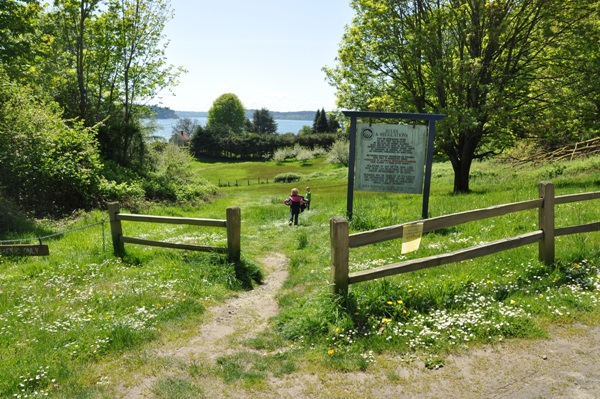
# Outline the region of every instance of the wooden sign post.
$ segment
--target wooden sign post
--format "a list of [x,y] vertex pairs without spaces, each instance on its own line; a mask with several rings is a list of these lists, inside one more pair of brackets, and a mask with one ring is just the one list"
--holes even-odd
[[19,245],[0,245],[0,255],[9,256],[49,256],[49,250],[47,245],[39,244],[21,244]]

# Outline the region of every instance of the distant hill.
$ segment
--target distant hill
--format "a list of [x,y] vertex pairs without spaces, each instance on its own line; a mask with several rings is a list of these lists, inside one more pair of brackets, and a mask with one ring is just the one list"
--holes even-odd
[[[308,120],[313,121],[315,116],[316,111],[300,111],[282,112],[278,112],[270,111],[273,116],[274,120]],[[190,118],[207,117],[208,112],[196,111],[174,111],[177,116],[181,118]],[[246,111],[246,116],[251,120],[255,111],[256,110],[250,109]]]
[[148,106],[152,112],[156,115],[155,118],[158,119],[177,119],[176,111],[174,111],[167,107],[153,106]]
[[[308,120],[313,121],[316,113],[316,111],[302,111],[282,112],[278,112],[270,111],[274,119],[279,120]],[[254,110],[247,110],[246,113],[251,120]]]
[[181,118],[190,118],[207,117],[208,112],[187,111],[186,111],[175,111],[176,115]]

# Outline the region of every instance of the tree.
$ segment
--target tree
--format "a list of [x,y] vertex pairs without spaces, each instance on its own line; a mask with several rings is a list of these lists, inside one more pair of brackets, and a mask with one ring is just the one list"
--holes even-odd
[[98,198],[101,165],[97,146],[95,128],[85,128],[81,123],[75,123],[72,127],[65,124],[61,117],[62,112],[56,103],[45,101],[36,97],[35,91],[25,85],[20,85],[10,82],[0,65],[0,180],[1,194],[21,207],[38,215],[59,214],[79,208],[89,208]]
[[329,124],[327,116],[327,114],[323,108],[319,114],[316,122],[317,124],[316,128],[315,133],[325,133],[329,132]]
[[315,114],[315,116],[313,120],[312,132],[315,133],[319,132],[318,131],[319,122],[321,118],[321,111],[319,110],[317,110]]
[[339,132],[337,131],[341,129],[341,127],[335,115],[331,115],[329,116],[328,127],[328,132],[334,133]]
[[56,0],[54,8],[47,15],[45,28],[54,34],[54,55],[45,68],[53,78],[47,89],[65,109],[65,117],[83,120],[87,127],[102,122],[98,137],[103,156],[125,166],[142,166],[145,160],[144,132],[139,121],[149,110],[139,105],[151,100],[162,90],[176,84],[177,77],[184,71],[167,64],[165,50],[167,43],[162,32],[167,21],[172,18],[173,12],[167,0]]
[[50,37],[40,34],[38,22],[42,9],[37,0],[1,0],[0,5],[0,63],[3,67],[5,73],[13,79],[21,79],[34,72],[35,66],[35,59],[41,54],[41,46],[48,43]]
[[246,119],[245,113],[245,109],[242,103],[236,95],[231,93],[226,93],[217,98],[208,112],[207,119],[207,128],[210,129],[219,126],[224,126],[234,133],[240,135],[243,133]]
[[[357,15],[344,34],[338,53],[337,66],[325,69],[330,83],[337,88],[338,103],[344,108],[365,110],[444,113],[448,117],[437,126],[436,146],[447,155],[454,169],[454,192],[469,192],[469,174],[472,161],[500,152],[525,133],[543,114],[545,96],[540,96],[542,87],[552,87],[560,82],[560,66],[549,75],[547,53],[569,37],[574,38],[584,23],[598,19],[597,0],[533,0],[529,1],[489,0],[385,0],[381,1],[355,0],[352,5]],[[595,36],[600,27],[596,24],[592,27]],[[594,54],[598,52],[596,47],[587,48]],[[599,77],[589,77],[596,83]]]
[[277,124],[275,121],[273,116],[269,110],[265,108],[259,110],[255,110],[253,114],[252,127],[252,132],[262,134],[277,134]]
[[182,132],[187,135],[191,137],[198,127],[198,124],[196,120],[189,118],[179,118],[175,124],[172,129],[172,133]]

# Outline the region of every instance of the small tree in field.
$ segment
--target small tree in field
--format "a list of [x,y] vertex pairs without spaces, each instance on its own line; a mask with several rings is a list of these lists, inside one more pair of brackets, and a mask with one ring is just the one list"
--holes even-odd
[[335,141],[330,150],[327,156],[326,162],[329,163],[341,164],[348,167],[349,161],[349,141],[345,139]]

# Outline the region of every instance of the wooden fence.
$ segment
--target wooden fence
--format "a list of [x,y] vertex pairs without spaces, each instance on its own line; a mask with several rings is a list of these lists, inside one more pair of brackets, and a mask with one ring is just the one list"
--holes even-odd
[[[248,186],[255,183],[255,179],[244,179],[238,180],[237,178],[234,182],[226,181],[222,181],[219,178],[218,183],[218,187],[230,187],[234,186],[237,187],[242,186],[246,181]],[[268,178],[260,180],[262,179],[260,177],[256,179],[256,184],[269,184],[269,180]]]
[[[120,208],[119,203],[109,203],[108,208],[114,252],[119,255],[124,253],[124,244],[126,243],[168,248],[221,253],[226,253],[230,261],[236,262],[240,260],[241,246],[241,213],[239,207],[229,207],[226,211],[226,220],[172,217],[145,215],[125,214],[120,213]],[[220,227],[226,228],[227,232],[227,248],[222,247],[202,246],[172,243],[159,241],[155,241],[123,236],[121,221],[158,223],[201,226]]]
[[[530,244],[538,243],[539,259],[546,264],[554,264],[555,250],[555,237],[564,235],[600,231],[600,222],[559,228],[555,228],[554,221],[555,205],[596,199],[600,199],[600,192],[595,192],[567,195],[555,197],[553,183],[542,181],[539,185],[539,198],[533,200],[501,205],[422,220],[353,234],[349,235],[348,221],[341,217],[335,217],[330,220],[331,260],[331,271],[334,293],[347,297],[349,284],[376,279],[384,277],[484,256]],[[449,253],[405,261],[349,274],[349,249],[403,237],[404,226],[423,222],[423,233],[454,226],[469,222],[498,216],[538,208],[539,230],[475,246]]]

